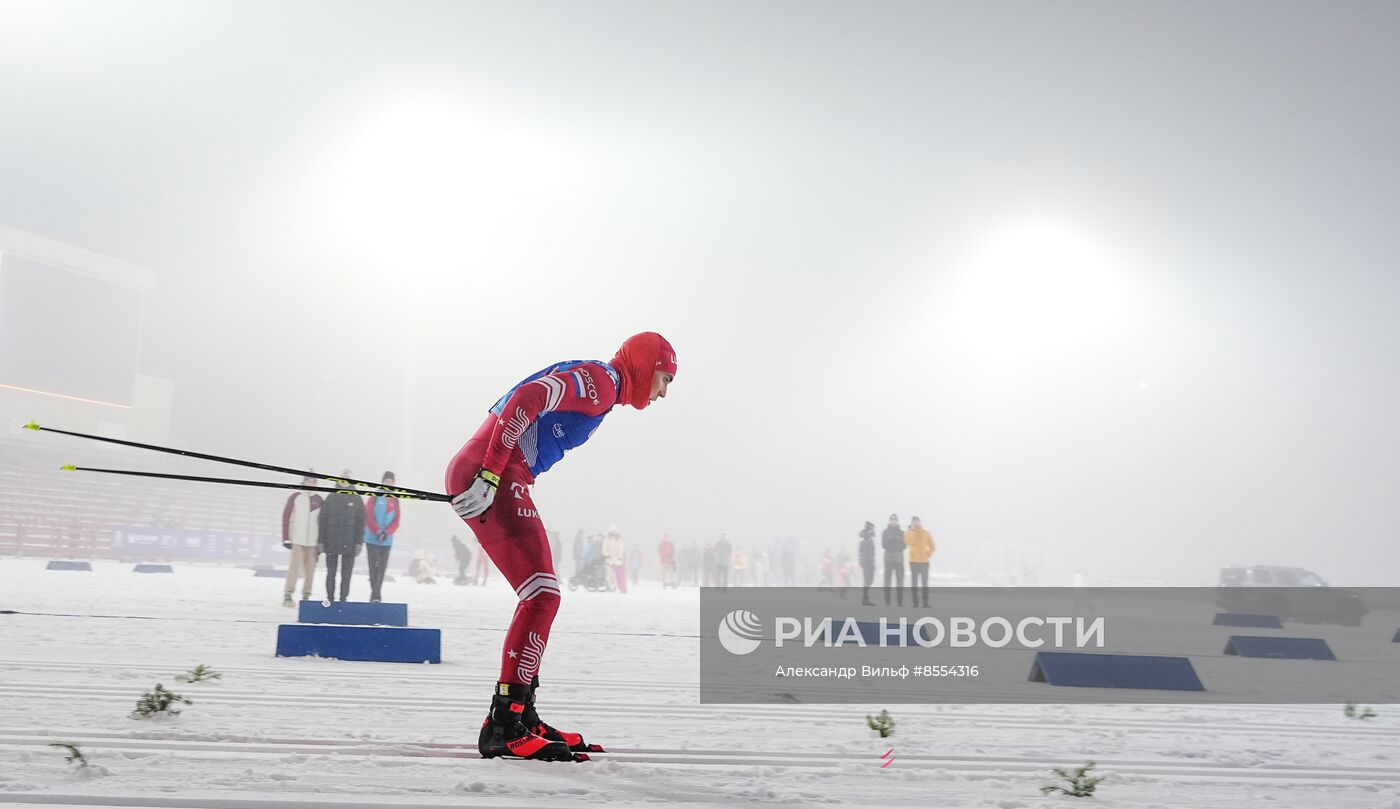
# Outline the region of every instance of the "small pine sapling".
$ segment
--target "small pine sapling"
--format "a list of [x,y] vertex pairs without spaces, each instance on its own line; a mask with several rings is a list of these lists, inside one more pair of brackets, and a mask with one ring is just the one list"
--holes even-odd
[[165,689],[158,683],[152,691],[146,693],[138,700],[136,710],[131,713],[131,718],[150,718],[163,714],[175,716],[179,715],[181,709],[170,707],[177,703],[188,705],[193,704],[191,700]]
[[216,680],[222,678],[222,673],[213,670],[203,664],[198,664],[191,670],[185,674],[177,675],[175,679],[180,682],[195,683],[210,680]]
[[1041,787],[1040,790],[1044,796],[1056,792],[1075,797],[1092,797],[1098,784],[1104,780],[1106,776],[1093,777],[1088,774],[1096,766],[1095,762],[1091,761],[1071,772],[1063,768],[1053,768],[1052,772],[1069,785],[1063,786],[1056,784],[1049,784]]
[[893,735],[895,731],[895,722],[886,709],[882,709],[881,713],[876,717],[866,716],[869,728],[879,733],[881,738],[886,738]]

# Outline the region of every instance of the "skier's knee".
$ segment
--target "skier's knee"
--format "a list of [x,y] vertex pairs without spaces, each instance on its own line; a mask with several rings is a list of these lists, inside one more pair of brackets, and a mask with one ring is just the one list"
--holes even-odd
[[552,620],[561,605],[560,594],[550,591],[542,591],[520,600],[521,609],[534,613],[547,620]]

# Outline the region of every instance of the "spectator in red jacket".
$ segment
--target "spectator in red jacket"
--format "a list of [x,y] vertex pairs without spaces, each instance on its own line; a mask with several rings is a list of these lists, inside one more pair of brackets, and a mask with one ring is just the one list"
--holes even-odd
[[676,547],[668,535],[664,535],[658,548],[658,552],[661,568],[663,588],[678,588],[678,580],[676,564]]

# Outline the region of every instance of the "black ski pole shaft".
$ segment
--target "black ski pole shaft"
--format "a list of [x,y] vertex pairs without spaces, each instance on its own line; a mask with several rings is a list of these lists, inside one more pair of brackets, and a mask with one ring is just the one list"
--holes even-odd
[[60,470],[67,471],[79,471],[163,479],[213,483],[329,493],[346,492],[369,497],[389,497],[408,500],[434,500],[446,502],[451,500],[446,495],[392,490],[370,491],[309,486],[297,484],[245,480],[138,471],[93,468],[65,465]]
[[32,421],[23,429],[48,432],[120,445],[258,469],[326,480],[349,483],[386,491],[419,495],[421,499],[438,500],[451,500],[442,494],[352,479],[348,479],[290,468],[183,450],[64,430],[42,426]]

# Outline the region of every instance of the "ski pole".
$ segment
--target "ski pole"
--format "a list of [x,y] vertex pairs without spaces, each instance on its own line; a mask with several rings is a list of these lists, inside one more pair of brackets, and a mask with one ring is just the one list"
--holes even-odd
[[393,492],[420,495],[422,499],[445,499],[444,495],[427,491],[397,487],[393,487],[361,480],[345,479],[312,472],[178,449],[62,430],[43,426],[32,421],[22,429],[48,432],[155,451],[276,472],[298,475],[304,478],[308,477],[348,483]]
[[[298,484],[256,481],[137,471],[91,468],[72,465],[65,465],[59,468],[63,471],[80,471],[164,479],[202,482],[331,493],[343,492],[372,497],[388,497],[407,500],[443,501],[448,502],[451,498],[441,494],[388,489],[381,491],[370,491],[310,486]],[[330,481],[350,483],[342,479],[326,477]]]

